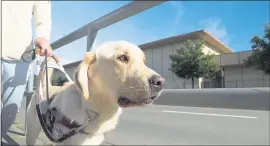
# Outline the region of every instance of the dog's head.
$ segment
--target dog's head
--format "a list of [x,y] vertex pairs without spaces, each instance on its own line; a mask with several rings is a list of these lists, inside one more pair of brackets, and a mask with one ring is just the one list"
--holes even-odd
[[110,98],[114,96],[114,99],[110,99],[121,107],[137,106],[146,105],[152,103],[160,94],[164,86],[165,80],[157,73],[148,67],[146,65],[146,61],[145,56],[142,50],[137,46],[128,42],[124,41],[115,41],[111,42],[107,42],[103,44],[98,47],[93,51],[87,52],[82,62],[79,66],[75,75],[75,82],[81,89],[83,93],[85,99],[89,99],[89,92],[91,88],[95,88],[95,90],[101,90],[98,92],[105,92],[111,95]]

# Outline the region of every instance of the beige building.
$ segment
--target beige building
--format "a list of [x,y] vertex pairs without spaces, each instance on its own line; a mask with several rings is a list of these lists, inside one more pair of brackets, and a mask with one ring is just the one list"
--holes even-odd
[[237,88],[256,87],[270,87],[270,77],[261,70],[259,70],[251,68],[247,68],[243,67],[243,62],[248,56],[252,54],[252,51],[243,51],[239,52],[223,54],[216,56],[216,60],[219,65],[224,68],[224,83],[226,88]]
[[[191,80],[183,79],[179,78],[175,75],[169,69],[171,61],[168,55],[175,53],[178,48],[186,41],[189,39],[194,40],[202,40],[206,43],[203,47],[204,53],[211,53],[216,54],[216,62],[223,68],[224,72],[224,81],[220,80],[216,81],[205,81],[202,79],[195,79],[195,88],[216,88],[221,87],[230,88],[253,87],[265,87],[269,86],[269,76],[264,74],[262,71],[248,68],[244,68],[242,65],[243,61],[247,56],[251,54],[251,51],[238,52],[234,52],[228,47],[208,33],[203,30],[197,31],[172,37],[140,45],[139,46],[145,53],[147,61],[148,66],[156,71],[163,76],[166,80],[166,84],[165,88],[170,89],[177,89],[192,88]],[[76,62],[64,65],[64,67],[69,75],[73,76],[74,71],[80,62],[81,61]],[[56,72],[55,76],[57,77],[62,76],[62,73]]]

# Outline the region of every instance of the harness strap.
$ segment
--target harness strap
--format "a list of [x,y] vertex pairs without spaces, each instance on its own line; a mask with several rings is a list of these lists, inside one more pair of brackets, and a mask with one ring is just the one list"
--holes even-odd
[[[41,79],[43,79],[43,74],[45,69],[46,79],[46,97],[47,109],[53,99],[49,99],[48,75],[47,56],[47,51],[45,51],[45,58],[43,62],[41,64],[39,74],[38,72],[39,79],[37,83],[37,87],[35,96],[36,108],[37,114],[42,128],[45,134],[48,138],[50,141],[59,143],[74,135],[78,133],[90,134],[91,133],[87,133],[82,130],[85,125],[89,122],[97,118],[98,117],[98,113],[95,112],[95,116],[94,119],[90,119],[89,113],[87,111],[88,117],[82,125],[80,125],[75,122],[72,122],[72,124],[68,118],[66,118],[63,120],[67,122],[65,123],[60,123],[63,125],[72,130],[67,133],[63,134],[61,132],[57,133],[60,134],[61,138],[55,139],[57,138],[53,138],[51,134],[54,128],[55,116],[51,116],[52,113],[49,109],[46,114],[42,114],[40,108],[40,103],[37,104],[37,99],[40,99],[40,92],[42,92]],[[59,70],[63,72],[68,78],[71,82],[71,80],[66,72],[64,72],[64,68],[60,65],[58,64],[61,69]],[[48,123],[51,125],[46,124],[46,121],[43,119],[49,119]],[[48,116],[50,117],[45,117]]]
[[[43,74],[42,74],[44,71],[44,69],[46,74],[46,84],[47,104],[49,105],[48,86],[48,80],[47,63],[47,52],[45,49],[45,59],[43,63],[42,62],[39,74],[39,81],[37,85],[36,94],[36,98],[34,99],[39,99],[40,97],[40,93],[39,95],[40,89],[40,82],[43,77]],[[63,142],[58,139],[54,139],[49,132],[49,130],[47,126],[46,125],[46,121],[45,123],[44,118],[42,114],[41,115],[40,107],[40,103],[36,104],[36,109],[39,120],[42,128],[45,134],[48,138],[50,140],[53,142]],[[47,69],[45,69],[44,68],[44,62],[46,66],[45,67]]]
[[38,117],[42,128],[45,134],[48,138],[50,141],[55,142],[63,142],[59,139],[54,139],[48,131],[49,131],[46,126],[40,111],[39,104],[37,104],[36,107]]
[[[89,134],[90,133],[83,132],[82,129],[84,125],[85,124],[79,125],[76,123],[75,127],[73,127],[71,131],[67,133],[60,135],[58,135],[62,137],[58,139],[53,138],[49,132],[50,130],[52,133],[53,125],[54,124],[50,124],[52,125],[49,130],[47,126],[46,127],[46,122],[44,120],[46,117],[43,115],[41,115],[40,108],[39,109],[39,105],[40,104],[36,105],[36,107],[38,115],[39,121],[40,119],[41,126],[45,134],[49,139],[50,140],[53,142],[57,142],[59,143],[76,134],[79,133]],[[55,116],[54,118],[51,120],[55,120]],[[88,121],[90,121],[89,119]]]

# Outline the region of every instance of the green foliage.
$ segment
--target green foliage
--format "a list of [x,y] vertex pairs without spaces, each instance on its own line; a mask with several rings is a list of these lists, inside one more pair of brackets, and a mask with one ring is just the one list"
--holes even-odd
[[53,77],[52,81],[52,85],[57,86],[63,86],[64,83],[69,81],[65,78],[61,77],[57,78]]
[[245,60],[244,61],[244,66],[247,67],[251,67],[262,70],[267,74],[270,75],[270,24],[266,24],[264,30],[264,34],[263,38],[257,37],[259,36],[254,36],[251,40],[252,46],[251,46],[253,50],[252,54]]
[[190,40],[188,40],[184,45],[177,49],[175,54],[171,55],[170,56],[171,61],[172,61],[170,70],[174,73],[180,78],[192,79],[192,85],[194,88],[194,78],[198,78],[202,77],[209,78],[213,78],[217,77],[218,73],[220,70],[219,66],[215,63],[214,56],[209,54],[204,54],[202,49],[203,45],[203,41],[198,41],[194,42]]

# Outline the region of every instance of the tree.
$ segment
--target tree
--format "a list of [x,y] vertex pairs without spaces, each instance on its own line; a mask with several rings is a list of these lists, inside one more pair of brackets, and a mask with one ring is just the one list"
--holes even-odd
[[52,81],[52,85],[57,86],[63,86],[64,83],[69,81],[65,78],[61,77],[57,78],[53,77]]
[[251,55],[244,60],[244,66],[247,67],[251,67],[262,70],[267,74],[270,75],[270,24],[266,24],[264,28],[264,34],[263,38],[257,37],[259,36],[255,36],[251,39],[252,49],[253,51]]
[[212,77],[213,78],[217,77],[220,70],[219,66],[215,63],[214,56],[213,54],[204,54],[202,50],[203,45],[203,41],[194,41],[188,40],[188,41],[184,43],[184,45],[179,48],[178,48],[176,53],[170,56],[171,61],[172,61],[170,70],[174,73],[180,78],[188,79],[192,79],[192,88],[194,88],[194,78],[199,78],[201,77],[208,78]]

